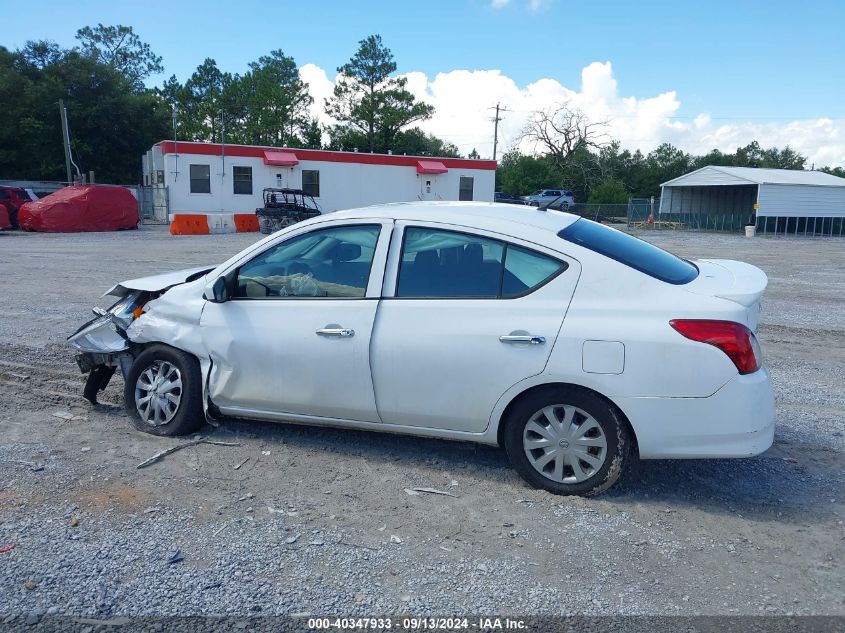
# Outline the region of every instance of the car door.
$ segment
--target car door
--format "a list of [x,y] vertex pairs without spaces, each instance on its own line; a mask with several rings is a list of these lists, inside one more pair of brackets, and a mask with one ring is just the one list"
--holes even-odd
[[384,423],[479,433],[484,431],[498,399],[514,384],[543,371],[569,305],[581,269],[577,261],[532,244],[484,232],[444,224],[396,222],[385,283],[385,292],[374,329],[371,355],[374,387],[379,414]]
[[202,331],[213,363],[209,381],[210,400],[226,414],[258,415],[267,413],[378,422],[371,377],[369,355],[371,335],[379,299],[392,220],[324,222],[287,237],[232,267],[225,275],[232,280],[232,298],[222,303],[207,303],[201,318]]

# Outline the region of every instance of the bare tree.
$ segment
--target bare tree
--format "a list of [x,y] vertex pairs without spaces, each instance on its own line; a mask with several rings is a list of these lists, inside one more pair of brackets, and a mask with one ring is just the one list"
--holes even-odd
[[589,149],[599,150],[609,143],[610,139],[606,131],[607,121],[593,122],[579,109],[572,107],[566,102],[555,107],[536,111],[529,117],[521,136],[522,141],[534,142],[534,147],[550,157],[556,168],[563,169],[569,166],[580,150]]

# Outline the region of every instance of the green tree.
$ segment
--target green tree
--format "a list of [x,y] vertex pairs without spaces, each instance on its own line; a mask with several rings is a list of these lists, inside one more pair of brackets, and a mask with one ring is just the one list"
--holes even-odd
[[558,182],[558,176],[551,164],[547,159],[523,155],[515,150],[505,154],[502,158],[497,173],[497,185],[499,189],[516,195],[528,195],[546,187],[555,186]]
[[694,166],[694,161],[693,157],[674,146],[668,143],[663,143],[649,153],[641,167],[644,170],[640,176],[638,196],[644,197],[660,195],[660,184],[678,177],[692,170]]
[[845,168],[836,166],[838,167],[824,167],[819,170],[825,173],[842,178],[845,178]]
[[406,88],[407,79],[393,76],[397,69],[392,52],[384,46],[380,35],[372,35],[359,42],[359,49],[349,62],[337,69],[341,76],[335,86],[332,99],[326,100],[326,113],[338,122],[338,128],[332,132],[333,140],[363,138],[365,142],[362,146],[371,152],[383,152],[394,148],[394,142],[400,131],[415,122],[430,118],[434,110],[432,106],[416,100]]
[[317,119],[311,117],[303,127],[302,132],[302,147],[308,149],[321,149],[323,145],[322,141],[323,131]]
[[[177,135],[183,140],[218,142],[222,140],[221,130],[224,119],[222,112],[224,91],[232,91],[233,78],[230,74],[221,72],[214,59],[206,58],[197,68],[181,89],[169,85],[169,91],[181,99],[175,103],[178,111],[177,120]],[[234,136],[235,131],[230,129]]]
[[605,178],[599,185],[592,190],[587,201],[592,204],[620,204],[627,203],[629,198],[629,194],[623,183],[612,178]]
[[393,144],[393,152],[397,154],[403,154],[421,156],[444,157],[460,157],[459,149],[453,144],[425,132],[418,127],[399,131]]
[[0,126],[0,172],[7,178],[62,180],[66,178],[58,102],[63,99],[68,112],[72,151],[82,172],[95,171],[99,182],[128,183],[139,182],[139,156],[167,134],[169,114],[166,104],[150,91],[140,89],[110,66],[76,49],[64,50],[49,42],[28,42],[21,50],[13,52],[0,48],[0,109],[4,117],[4,125]]
[[131,27],[121,25],[105,26],[101,23],[94,27],[86,26],[77,31],[76,39],[80,41],[82,53],[93,56],[97,61],[110,66],[127,81],[132,85],[140,87],[143,81],[151,75],[163,72],[162,58],[154,54],[149,45],[141,40]]
[[297,66],[293,58],[285,55],[282,50],[276,50],[249,65],[250,71],[241,78],[236,78],[235,82],[241,84],[239,94],[243,100],[244,112],[243,125],[245,143],[283,146],[301,144],[300,136],[309,124],[308,107],[314,102],[308,91],[308,85],[300,79]]

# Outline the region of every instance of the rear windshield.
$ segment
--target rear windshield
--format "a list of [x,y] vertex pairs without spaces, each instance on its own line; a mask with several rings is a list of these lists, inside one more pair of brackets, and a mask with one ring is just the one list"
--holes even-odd
[[625,233],[582,218],[558,233],[559,237],[601,254],[662,281],[673,284],[685,284],[695,279],[698,275],[698,269],[692,264],[649,243]]

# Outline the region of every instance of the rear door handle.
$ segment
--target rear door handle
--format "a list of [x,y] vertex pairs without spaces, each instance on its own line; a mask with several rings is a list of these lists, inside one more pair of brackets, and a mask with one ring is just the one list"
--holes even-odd
[[512,344],[535,345],[541,345],[545,343],[546,339],[542,336],[529,335],[504,335],[499,337],[499,340],[504,343]]
[[353,329],[334,327],[326,327],[316,331],[316,334],[321,336],[328,337],[346,338],[354,336],[355,333]]

